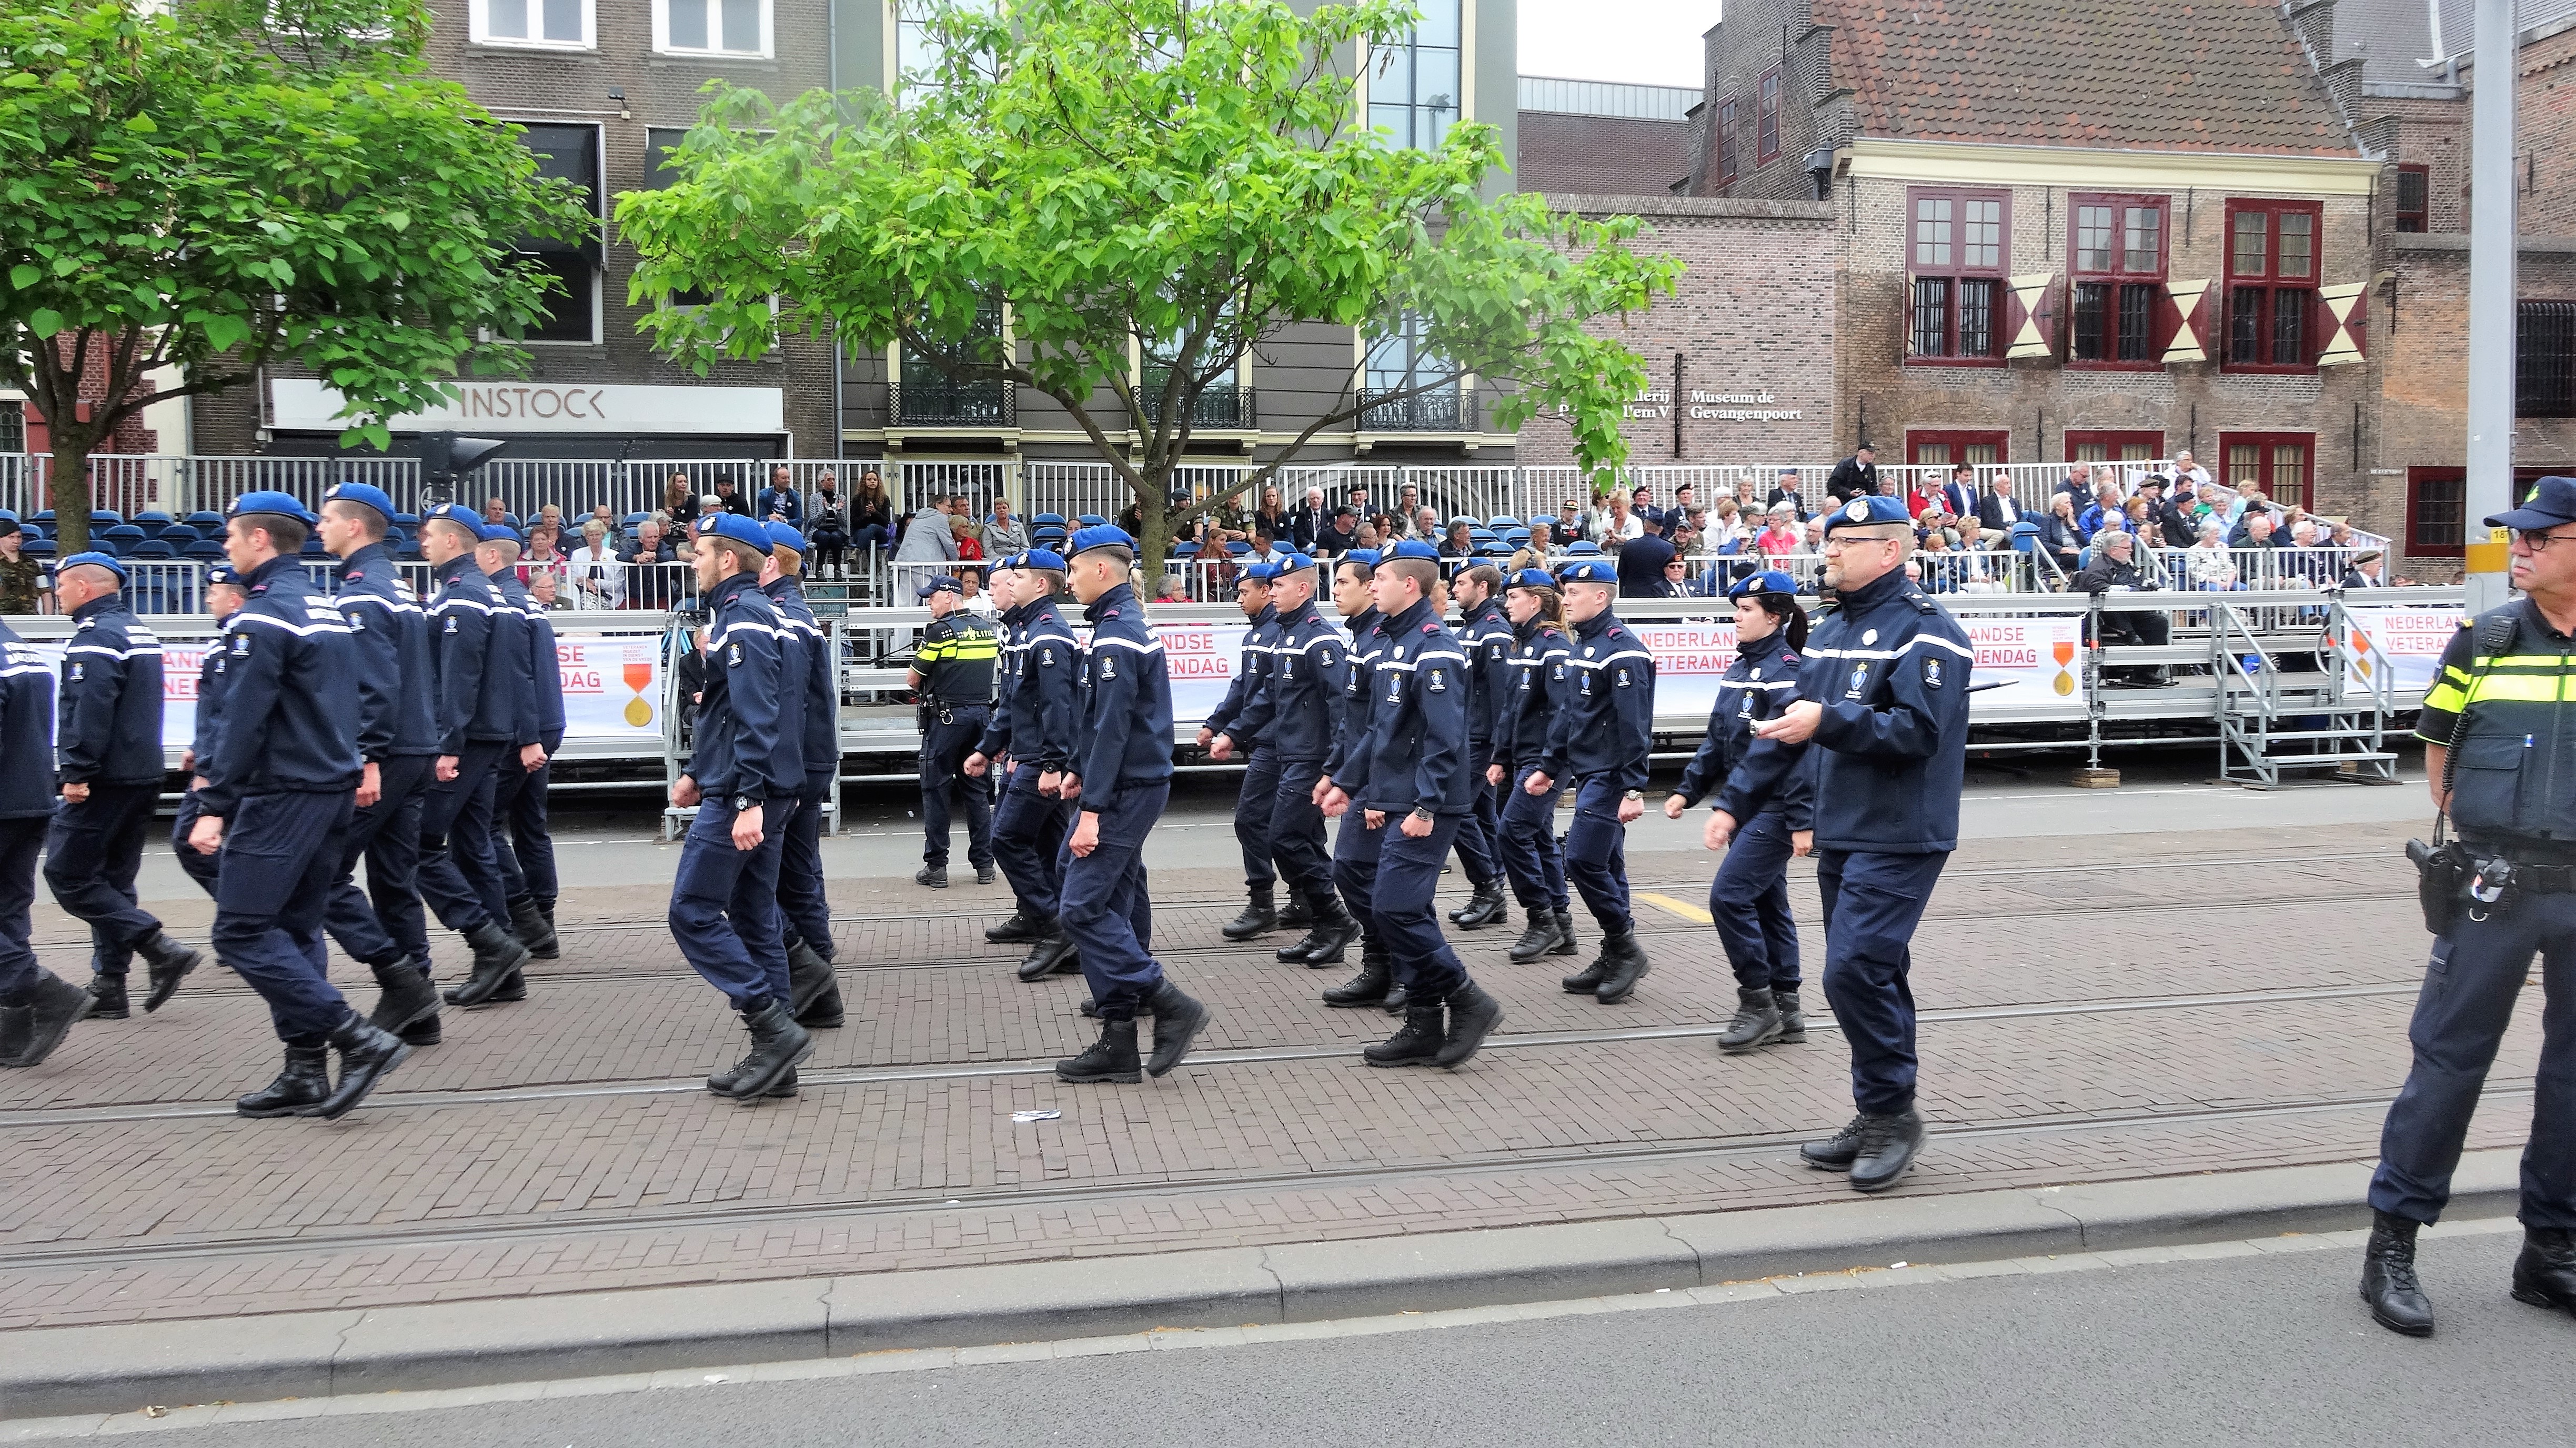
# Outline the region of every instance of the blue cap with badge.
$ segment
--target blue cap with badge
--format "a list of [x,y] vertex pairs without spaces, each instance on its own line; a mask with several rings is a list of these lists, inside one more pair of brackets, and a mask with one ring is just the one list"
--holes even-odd
[[1506,589],[1556,590],[1558,585],[1556,576],[1541,568],[1525,568],[1509,575],[1504,584]]
[[1422,560],[1436,563],[1440,561],[1440,556],[1435,546],[1419,540],[1406,539],[1380,550],[1377,561],[1379,565],[1400,560]]
[[796,526],[783,522],[773,522],[765,525],[772,549],[783,548],[802,556],[808,551],[808,541],[803,533]]
[[1277,555],[1271,563],[1274,578],[1282,578],[1315,565],[1315,560],[1301,553],[1289,551]]
[[208,585],[223,585],[237,587],[243,586],[240,574],[228,563],[218,562],[210,565],[205,571],[204,582]]
[[399,511],[385,491],[370,485],[353,482],[343,482],[332,486],[324,495],[324,501],[344,501],[363,505],[379,513],[389,525],[393,522]]
[[934,594],[944,592],[963,595],[963,586],[959,579],[946,575],[937,575],[924,580],[916,588],[916,599],[926,600]]
[[106,569],[115,574],[121,586],[129,580],[129,574],[123,562],[113,553],[97,551],[85,551],[60,559],[56,566],[57,573],[64,569],[80,566],[94,566]]
[[1251,562],[1243,569],[1238,583],[1267,585],[1278,577],[1281,568],[1276,562],[1268,560]]
[[1339,560],[1344,563],[1356,564],[1364,570],[1372,570],[1381,560],[1381,551],[1373,549],[1353,549],[1345,552]]
[[1603,584],[1615,587],[1618,581],[1616,564],[1608,559],[1588,558],[1569,561],[1561,566],[1557,575],[1560,583],[1582,582]]
[[262,489],[240,495],[227,508],[226,517],[235,517],[251,514],[268,514],[288,517],[304,523],[308,528],[319,520],[298,498],[286,492]]
[[516,546],[524,546],[525,540],[515,529],[501,523],[485,523],[478,526],[478,535],[483,543],[507,543]]
[[2541,531],[2576,520],[2576,479],[2564,476],[2546,476],[2537,480],[2530,495],[2519,508],[2483,519],[2486,527]]
[[482,533],[483,524],[479,514],[461,504],[451,502],[437,504],[426,509],[421,516],[422,523],[443,522],[462,528],[479,539]]
[[1031,549],[1015,556],[1007,565],[1016,568],[1064,572],[1067,568],[1066,559],[1055,551],[1044,549]]
[[1137,546],[1136,540],[1124,530],[1113,525],[1102,524],[1084,527],[1076,531],[1068,541],[1067,555],[1072,558],[1094,549],[1106,547],[1119,547],[1133,552]]
[[762,554],[768,553],[772,546],[768,525],[729,511],[718,511],[711,520],[701,519],[700,526],[701,537],[709,535],[742,545]]
[[1872,494],[1854,497],[1844,504],[1825,513],[1827,536],[1839,527],[1893,524],[1912,525],[1913,519],[1902,499]]
[[1795,579],[1786,572],[1774,569],[1762,571],[1740,580],[1729,587],[1726,595],[1730,600],[1755,595],[1795,596],[1798,590]]

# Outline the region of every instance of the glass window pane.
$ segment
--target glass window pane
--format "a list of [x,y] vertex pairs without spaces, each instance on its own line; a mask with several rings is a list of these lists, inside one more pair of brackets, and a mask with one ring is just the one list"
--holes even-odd
[[2279,216],[2279,250],[2277,275],[2285,279],[2305,279],[2313,275],[2312,260],[2314,215],[2304,213],[2285,213]]
[[2266,265],[2269,215],[2262,212],[2242,212],[2235,215],[2231,264],[2232,273],[2240,276],[2259,277],[2266,274]]
[[2126,210],[2124,271],[2134,275],[2160,273],[2161,208],[2153,207],[2131,207]]
[[1951,203],[1948,198],[1918,198],[1916,205],[1915,254],[1914,264],[1918,267],[1948,267],[1951,263]]
[[707,49],[709,43],[707,6],[710,0],[667,0],[669,8],[668,39],[671,46],[678,49]]
[[2072,354],[2075,361],[2106,361],[2105,340],[2105,314],[2110,284],[2097,282],[2083,282],[2074,287]]
[[723,26],[722,49],[739,53],[757,54],[761,48],[760,23],[761,0],[723,0]]
[[2238,443],[2228,445],[2226,460],[2226,482],[2231,487],[2249,480],[2261,485],[2264,481],[2260,464],[2262,450],[2259,445]]
[[1387,132],[1396,146],[1409,146],[1413,144],[1410,132],[1414,112],[1411,107],[1397,104],[1372,103],[1369,109],[1370,128]]
[[2291,443],[2273,444],[2270,493],[2274,501],[2284,504],[2304,504],[2307,449],[2304,445]]
[[1995,443],[1972,443],[1966,445],[1964,460],[1972,465],[1983,466],[1992,466],[2000,463],[2000,447]]
[[2273,291],[2272,363],[2276,365],[2305,365],[2308,361],[2304,339],[2306,318],[2310,294],[2304,290],[2283,288]]
[[529,27],[529,0],[489,0],[487,15],[487,33],[493,38],[531,39]]
[[1998,283],[1990,279],[1968,279],[1960,282],[1959,317],[1959,355],[1966,357],[1990,357],[1996,354],[1996,301]]
[[2238,287],[2230,293],[2230,332],[2228,361],[2240,364],[2252,364],[2261,361],[2260,338],[2261,309],[2265,294],[2262,288]]
[[1948,465],[1951,461],[1951,446],[1945,442],[1918,444],[1914,450],[1914,461],[1917,465],[1938,467]]
[[1456,48],[1461,45],[1461,0],[1420,0],[1419,8],[1420,14],[1415,34],[1418,44]]
[[1458,114],[1460,58],[1456,50],[1424,47],[1415,50],[1413,63],[1414,103],[1445,118],[1453,118]]
[[1941,278],[1918,278],[1914,285],[1912,337],[1914,354],[1925,356],[1949,356],[1948,327],[1949,280]]
[[2119,309],[2117,323],[2117,359],[2124,362],[2143,362],[2149,360],[2150,335],[2157,288],[2153,284],[2123,283],[2119,290]]
[[2002,204],[1999,200],[1969,199],[1964,206],[1963,264],[1971,267],[1996,268],[2001,267],[2000,222]]
[[542,304],[543,312],[526,333],[527,340],[558,342],[593,342],[593,270],[587,259],[576,255],[550,254],[520,257],[522,266],[552,280]]
[[581,0],[544,0],[544,37],[548,40],[571,44],[583,44],[582,7]]
[[1368,89],[1372,105],[1379,103],[1411,105],[1416,99],[1413,71],[1413,50],[1409,46],[1392,44],[1381,47],[1375,54]]
[[2100,442],[2078,442],[2074,449],[2074,461],[2091,464],[2098,464],[2109,460],[2108,446]]
[[2111,269],[2110,253],[2112,222],[2112,207],[2087,205],[2077,208],[2077,247],[2076,268],[2083,272],[2103,272]]
[[2142,442],[2123,442],[2121,446],[2120,457],[2122,462],[2141,462],[2154,460],[2154,450],[2149,444]]

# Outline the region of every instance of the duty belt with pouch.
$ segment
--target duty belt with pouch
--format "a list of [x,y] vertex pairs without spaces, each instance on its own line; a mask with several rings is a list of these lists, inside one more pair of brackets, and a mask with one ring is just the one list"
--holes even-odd
[[2480,622],[2475,640],[2475,667],[2446,747],[2441,796],[2445,806],[2437,813],[2431,845],[2421,840],[2408,840],[2404,852],[2419,872],[2419,902],[2428,932],[2441,936],[2451,929],[2463,904],[2469,906],[2472,919],[2482,921],[2508,907],[2523,888],[2539,888],[2537,878],[2545,872],[2556,878],[2555,888],[2566,889],[2567,866],[2517,866],[2509,859],[2466,841],[2446,841],[2447,813],[2477,681],[2487,674],[2494,659],[2510,646],[2515,629],[2514,615],[2503,613]]

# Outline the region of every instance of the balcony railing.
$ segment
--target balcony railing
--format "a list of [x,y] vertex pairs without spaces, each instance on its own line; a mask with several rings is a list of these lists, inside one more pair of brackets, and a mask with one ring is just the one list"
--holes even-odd
[[897,426],[924,427],[1016,427],[1016,390],[1006,383],[932,381],[895,386],[888,389],[889,416]]
[[1477,399],[1464,388],[1448,388],[1409,395],[1396,395],[1381,390],[1363,390],[1360,427],[1362,431],[1471,432],[1478,429]]
[[[1250,430],[1258,427],[1256,391],[1248,387],[1211,388],[1199,394],[1191,408],[1190,425],[1195,430]],[[1139,405],[1148,426],[1159,426],[1162,420],[1160,389],[1150,386],[1138,396]]]

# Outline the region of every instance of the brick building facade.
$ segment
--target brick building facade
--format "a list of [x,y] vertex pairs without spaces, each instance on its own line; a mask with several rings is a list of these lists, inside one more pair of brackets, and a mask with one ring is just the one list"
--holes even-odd
[[1595,195],[1655,195],[1684,189],[1691,157],[1691,113],[1701,96],[1690,88],[1566,80],[1526,75],[1519,77],[1518,156],[1513,178],[1516,190]]

